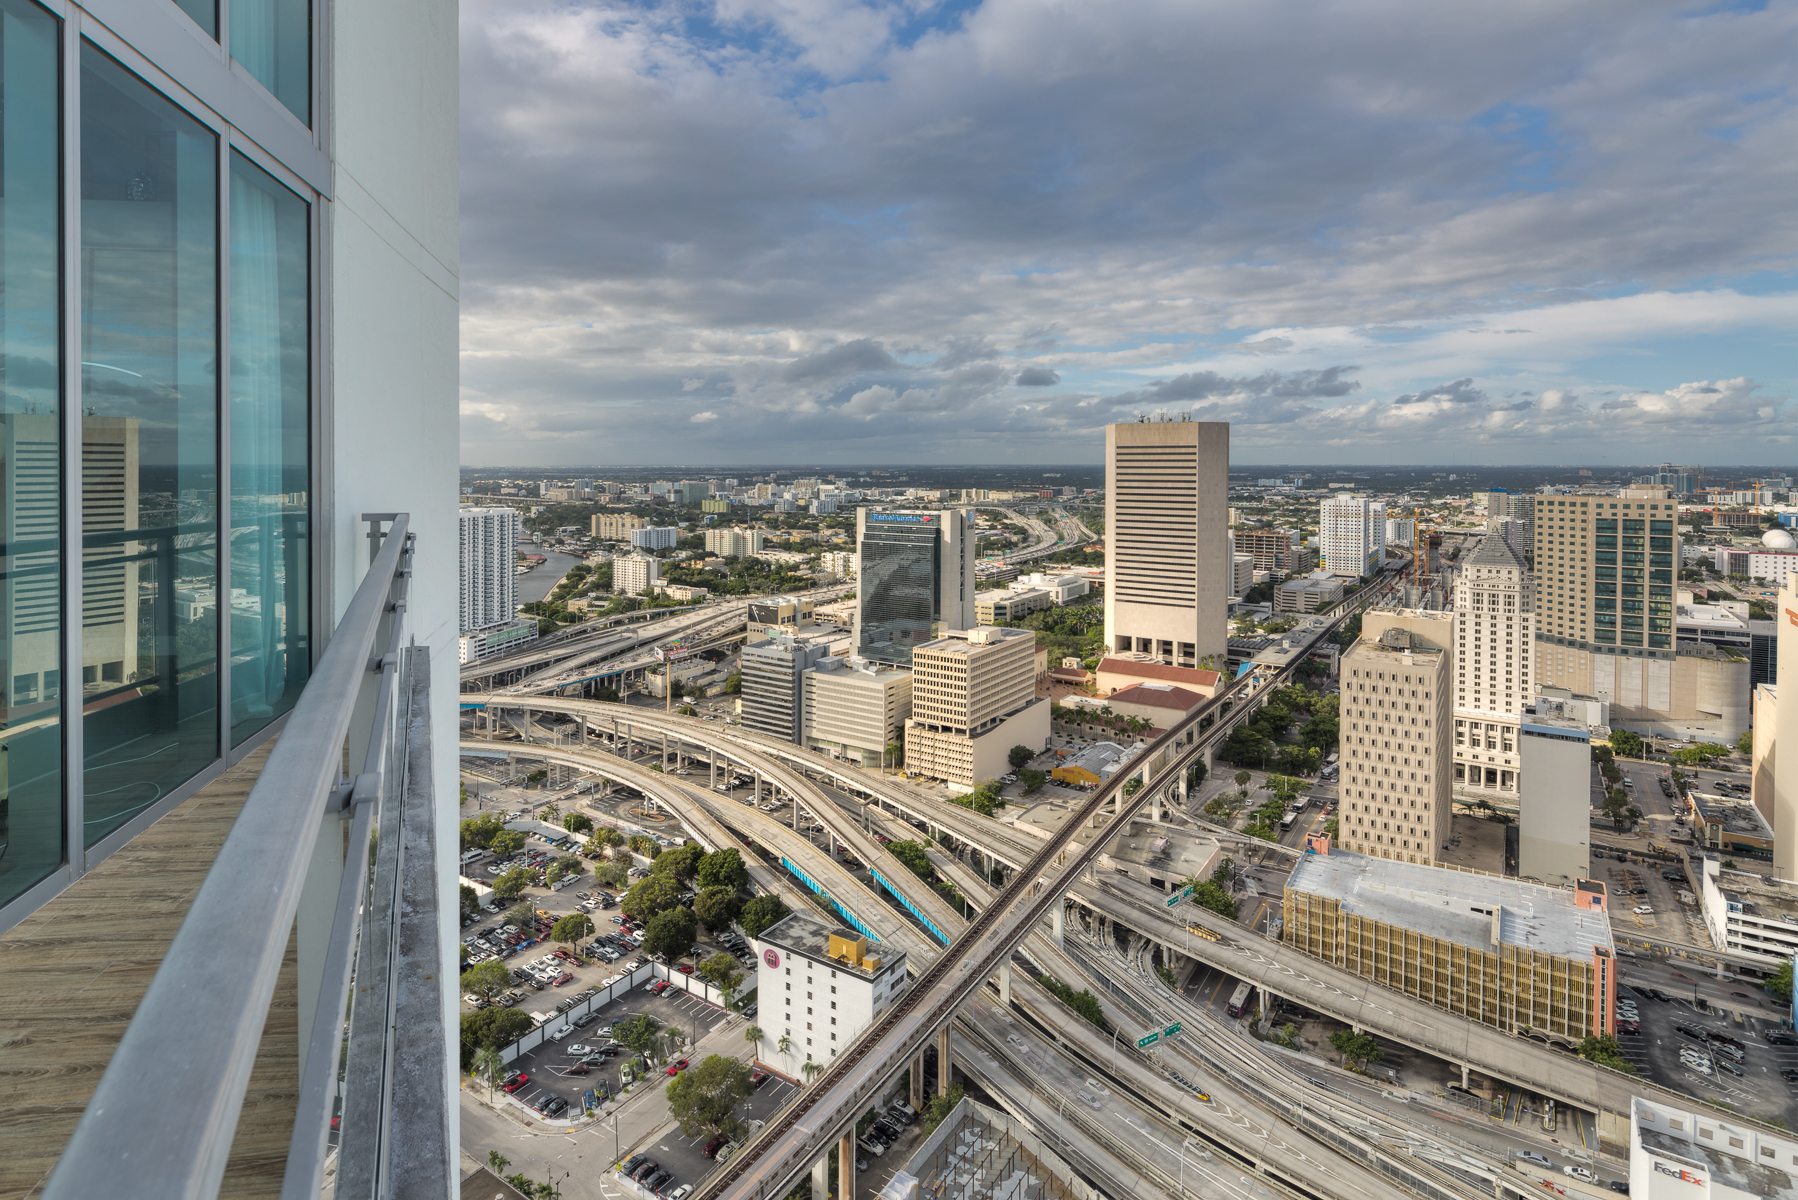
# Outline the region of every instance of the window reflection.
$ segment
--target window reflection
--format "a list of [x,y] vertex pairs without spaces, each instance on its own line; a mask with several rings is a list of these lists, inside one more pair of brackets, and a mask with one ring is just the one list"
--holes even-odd
[[175,0],[177,7],[195,21],[207,34],[217,37],[217,7],[216,0]]
[[86,840],[94,844],[218,756],[217,672],[218,608],[216,429],[217,381],[217,259],[216,142],[213,134],[91,46],[82,47],[81,136],[83,667]]
[[65,862],[61,775],[60,678],[60,415],[58,42],[56,22],[28,0],[0,0],[0,311],[0,905],[12,900]]
[[309,0],[230,0],[230,48],[232,57],[303,122],[310,122],[310,62],[311,32]]
[[230,478],[231,484],[230,601],[232,741],[234,745],[291,707],[309,672],[309,432],[308,209],[304,201],[247,160],[233,156],[230,183]]

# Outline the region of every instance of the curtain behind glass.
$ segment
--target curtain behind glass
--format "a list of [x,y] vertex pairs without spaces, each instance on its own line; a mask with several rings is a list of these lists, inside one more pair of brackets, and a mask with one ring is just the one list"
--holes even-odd
[[231,545],[229,553],[232,741],[234,745],[292,706],[309,673],[308,503],[309,499],[309,246],[307,205],[300,198],[242,157],[233,155],[230,184],[230,339]]
[[60,519],[61,455],[59,169],[58,133],[59,87],[57,23],[28,0],[0,0],[0,906],[12,900],[65,862],[65,826],[60,769],[61,531]]
[[310,121],[310,67],[311,29],[309,0],[230,0],[230,37],[232,57],[303,122]]

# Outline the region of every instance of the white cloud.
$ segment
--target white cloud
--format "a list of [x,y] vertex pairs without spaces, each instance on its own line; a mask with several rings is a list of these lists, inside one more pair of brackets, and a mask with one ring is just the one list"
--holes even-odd
[[693,414],[689,419],[692,424],[705,424],[713,422],[718,419],[718,415],[715,411],[709,410],[705,410]]

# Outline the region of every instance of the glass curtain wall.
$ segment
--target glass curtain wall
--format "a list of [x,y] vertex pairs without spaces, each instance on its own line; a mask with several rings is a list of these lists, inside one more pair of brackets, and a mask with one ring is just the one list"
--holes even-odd
[[235,745],[290,708],[307,680],[310,662],[309,593],[309,236],[307,203],[248,160],[233,155],[230,182],[230,553],[231,739]]
[[29,0],[0,0],[0,906],[60,868],[66,857],[61,772],[61,489],[60,200],[58,25]]
[[219,757],[218,372],[218,192],[216,134],[91,45],[82,47],[80,257],[81,263],[84,796],[86,842],[94,844]]

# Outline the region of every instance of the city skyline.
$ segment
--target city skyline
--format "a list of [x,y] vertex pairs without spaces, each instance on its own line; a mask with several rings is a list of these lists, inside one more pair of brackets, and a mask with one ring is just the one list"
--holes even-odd
[[700,466],[769,458],[902,463],[1095,461],[1103,424],[1156,408],[1233,423],[1237,462],[1378,463],[1395,443],[1442,464],[1753,458],[1788,447],[1793,288],[1789,93],[1778,84],[1795,23],[1790,10],[1634,4],[1485,12],[1446,26],[1401,3],[1379,12],[1316,11],[1296,38],[1278,13],[1132,4],[1061,13],[997,0],[976,6],[722,5],[707,9],[465,5],[463,437],[486,460],[529,465],[674,457]]

